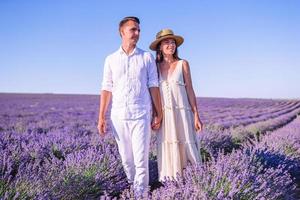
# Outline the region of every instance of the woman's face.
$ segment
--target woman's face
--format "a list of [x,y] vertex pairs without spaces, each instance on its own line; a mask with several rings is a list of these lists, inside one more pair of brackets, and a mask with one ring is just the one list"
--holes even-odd
[[174,39],[168,38],[170,39],[165,39],[161,41],[160,49],[163,54],[168,55],[173,55],[175,53],[176,47],[176,43]]

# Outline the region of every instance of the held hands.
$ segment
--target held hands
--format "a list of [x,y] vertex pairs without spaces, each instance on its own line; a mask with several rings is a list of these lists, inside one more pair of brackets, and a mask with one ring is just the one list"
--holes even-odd
[[154,130],[158,130],[160,128],[162,120],[162,115],[158,116],[153,116],[151,124],[151,128]]
[[194,118],[194,125],[197,133],[200,133],[203,129],[203,124],[198,115],[197,114]]
[[99,118],[98,125],[97,127],[100,135],[102,137],[104,137],[106,133],[106,126],[107,128],[106,119],[104,118]]

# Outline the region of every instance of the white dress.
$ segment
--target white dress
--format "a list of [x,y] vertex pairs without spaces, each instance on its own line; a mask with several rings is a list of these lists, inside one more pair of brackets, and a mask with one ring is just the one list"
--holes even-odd
[[182,66],[183,60],[179,60],[169,80],[162,77],[160,72],[159,80],[160,82],[160,90],[163,109],[163,121],[157,137],[157,146],[158,144],[157,153],[159,180],[163,181],[166,176],[176,178],[176,173],[182,174],[182,169],[187,166],[188,161],[192,163],[201,162],[200,156],[199,145],[196,139],[196,133],[194,125],[194,117],[188,99],[183,77]]

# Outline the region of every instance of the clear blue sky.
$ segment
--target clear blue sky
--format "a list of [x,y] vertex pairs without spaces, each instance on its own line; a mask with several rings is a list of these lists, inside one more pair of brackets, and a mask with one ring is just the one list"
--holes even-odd
[[179,48],[179,55],[190,63],[194,88],[197,96],[206,97],[243,97],[266,98],[300,98],[300,1],[294,0],[277,0],[213,1],[209,0],[181,1],[136,1],[111,1],[89,0],[84,1],[50,0],[0,0],[0,92],[43,93],[58,93],[99,94],[101,86],[104,57],[118,49],[121,41],[118,32],[118,21],[125,16],[132,15],[138,16],[141,21],[141,35],[138,46],[146,50],[158,31],[163,28],[172,28],[176,34],[182,35],[185,39],[185,43]]

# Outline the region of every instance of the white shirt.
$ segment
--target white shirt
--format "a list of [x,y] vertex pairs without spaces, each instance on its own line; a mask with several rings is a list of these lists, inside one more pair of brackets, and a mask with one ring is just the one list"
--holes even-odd
[[112,92],[112,104],[111,115],[123,119],[136,119],[145,116],[146,114],[150,114],[152,108],[151,99],[149,91],[149,87],[159,87],[158,82],[157,68],[153,57],[150,52],[146,52],[136,47],[130,55],[126,54],[121,47],[117,51],[107,57],[105,61],[102,85],[102,90],[104,90]]

